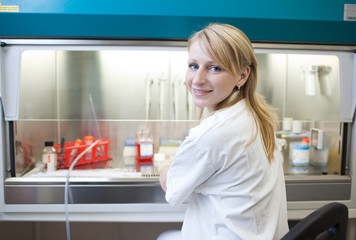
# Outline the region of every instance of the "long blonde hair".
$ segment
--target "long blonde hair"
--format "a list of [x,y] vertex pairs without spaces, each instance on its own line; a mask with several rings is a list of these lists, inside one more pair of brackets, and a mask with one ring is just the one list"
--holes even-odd
[[[242,31],[231,25],[225,24],[213,23],[191,36],[188,41],[188,50],[193,42],[198,41],[202,48],[206,50],[208,55],[222,67],[235,76],[242,70],[249,66],[250,72],[247,80],[240,90],[236,87],[228,97],[216,106],[215,111],[233,105],[244,98],[247,105],[251,111],[255,120],[256,127],[261,133],[267,157],[270,163],[274,158],[274,151],[276,147],[275,139],[276,121],[275,112],[273,108],[269,106],[262,96],[258,95],[256,91],[257,85],[257,60],[251,43],[247,36]],[[251,141],[252,143],[257,137],[257,133]],[[240,94],[235,94],[238,90]]]

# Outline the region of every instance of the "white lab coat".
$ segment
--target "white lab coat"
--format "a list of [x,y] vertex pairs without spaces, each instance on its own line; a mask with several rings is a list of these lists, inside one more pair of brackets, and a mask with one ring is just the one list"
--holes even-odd
[[186,212],[182,229],[183,239],[192,240],[206,240],[211,239],[218,240],[243,239],[248,240],[259,239],[279,239],[288,231],[285,186],[281,154],[276,150],[274,162],[269,163],[264,151],[262,138],[259,134],[254,142],[247,144],[255,137],[256,127],[252,115],[243,99],[233,106],[216,112],[211,116],[203,120],[201,124],[191,129],[188,136],[179,149],[167,174],[167,184],[166,200],[173,206],[179,206],[184,202],[188,202],[188,207]]

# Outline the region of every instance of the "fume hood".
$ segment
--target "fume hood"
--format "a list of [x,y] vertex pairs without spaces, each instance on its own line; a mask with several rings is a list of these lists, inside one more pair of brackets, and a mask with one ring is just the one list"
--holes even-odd
[[[3,212],[23,211],[48,212],[51,206],[59,212],[64,201],[64,191],[69,165],[89,144],[84,144],[85,135],[100,140],[102,144],[93,148],[90,162],[85,160],[86,154],[69,175],[71,197],[69,201],[72,212],[93,212],[92,206],[97,206],[95,211],[106,211],[110,203],[119,206],[142,206],[140,211],[181,212],[168,207],[158,181],[158,171],[162,164],[172,162],[175,152],[191,127],[196,125],[199,112],[194,106],[185,84],[185,74],[187,62],[186,41],[158,41],[61,40],[24,40],[2,39],[1,58],[2,137],[0,142],[3,147],[1,176],[4,180],[3,187],[4,200]],[[333,46],[254,44],[259,66],[258,92],[275,108],[278,115],[279,125],[276,133],[279,149],[283,154],[286,179],[288,206],[290,210],[312,208],[320,201],[346,201],[351,207],[356,204],[351,202],[353,173],[350,169],[353,165],[354,130],[355,90],[355,56],[351,47]],[[52,141],[57,152],[57,171],[47,171],[46,163],[41,159],[45,141]],[[150,136],[149,145],[142,145],[140,149],[153,158],[145,163],[137,160],[137,136],[144,132]],[[296,147],[304,138],[308,139],[308,163],[298,166],[296,158],[305,152]],[[82,148],[75,145],[77,139],[81,140]],[[149,211],[143,206],[151,206]]]

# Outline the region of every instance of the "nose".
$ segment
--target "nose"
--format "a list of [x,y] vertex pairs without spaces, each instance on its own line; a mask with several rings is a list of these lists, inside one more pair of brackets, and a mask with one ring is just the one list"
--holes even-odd
[[194,85],[200,85],[206,83],[207,74],[206,73],[203,69],[200,69],[198,70],[194,73],[193,82]]

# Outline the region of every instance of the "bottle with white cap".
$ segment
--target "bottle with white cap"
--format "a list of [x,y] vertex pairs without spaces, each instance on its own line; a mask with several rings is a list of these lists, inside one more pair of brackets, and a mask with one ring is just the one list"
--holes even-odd
[[47,165],[47,171],[55,171],[57,168],[57,154],[55,148],[53,147],[54,145],[53,141],[46,141],[44,144],[43,154],[42,155],[42,161],[44,165]]

